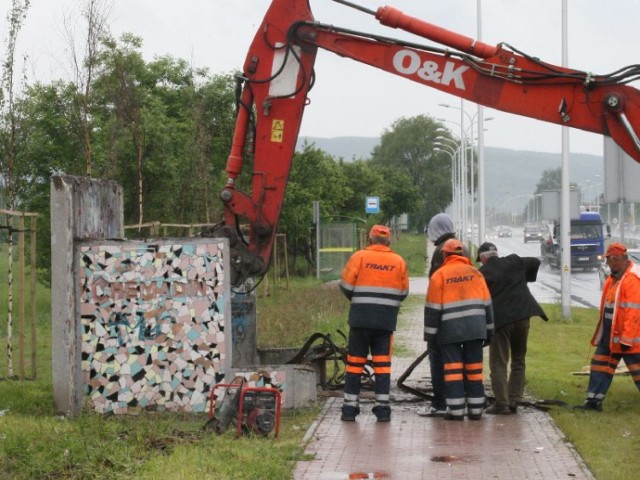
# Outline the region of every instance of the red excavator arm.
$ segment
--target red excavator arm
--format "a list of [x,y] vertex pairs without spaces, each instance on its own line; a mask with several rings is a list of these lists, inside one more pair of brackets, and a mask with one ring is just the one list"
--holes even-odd
[[[215,233],[230,238],[233,285],[238,285],[248,278],[264,274],[267,269],[308,92],[313,83],[315,58],[318,47],[367,64],[405,78],[491,108],[610,136],[633,158],[640,162],[640,142],[637,135],[640,125],[640,92],[627,84],[640,76],[640,65],[629,66],[607,75],[598,75],[551,65],[529,56],[505,44],[488,45],[409,16],[392,7],[382,7],[374,12],[352,4],[345,0],[334,0],[375,16],[382,25],[403,30],[446,46],[441,48],[341,28],[316,22],[313,17],[307,0],[273,0],[248,52],[241,77],[242,87],[233,143],[227,166],[228,182],[221,195],[224,205],[224,225]],[[242,171],[244,159],[253,157],[250,195],[236,188],[236,180]],[[248,232],[239,231],[242,222],[248,224]]]

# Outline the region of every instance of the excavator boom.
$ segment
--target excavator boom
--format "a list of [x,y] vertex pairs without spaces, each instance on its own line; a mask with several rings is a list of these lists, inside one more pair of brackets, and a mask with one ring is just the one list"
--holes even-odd
[[[224,225],[218,233],[228,237],[232,248],[232,285],[239,285],[247,278],[264,274],[267,269],[308,93],[313,84],[315,59],[318,48],[336,53],[418,83],[494,109],[609,136],[630,156],[640,162],[640,91],[626,84],[638,78],[640,66],[630,66],[608,75],[597,75],[548,64],[503,44],[492,46],[407,15],[392,7],[381,7],[375,12],[357,7],[374,16],[382,25],[406,31],[428,40],[439,43],[442,47],[396,39],[315,22],[307,0],[273,0],[248,52],[241,77],[242,87],[233,143],[227,166],[228,181],[221,195],[225,211]],[[235,187],[247,157],[252,157],[251,192],[246,194]],[[244,221],[248,227],[247,233],[240,230]],[[334,0],[348,5],[347,0]]]

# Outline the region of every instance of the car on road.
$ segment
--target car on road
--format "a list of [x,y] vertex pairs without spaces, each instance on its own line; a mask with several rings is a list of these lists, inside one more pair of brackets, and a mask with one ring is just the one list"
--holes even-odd
[[[606,280],[610,273],[610,270],[604,259],[598,269],[599,281],[601,291]],[[640,249],[628,249],[627,252],[630,260],[639,265],[640,265]]]
[[543,240],[543,236],[540,227],[536,225],[526,225],[524,228],[524,242],[526,243],[529,241],[537,241],[539,242]]
[[498,231],[498,237],[501,238],[511,238],[512,236],[512,232],[511,228],[507,227],[500,227]]

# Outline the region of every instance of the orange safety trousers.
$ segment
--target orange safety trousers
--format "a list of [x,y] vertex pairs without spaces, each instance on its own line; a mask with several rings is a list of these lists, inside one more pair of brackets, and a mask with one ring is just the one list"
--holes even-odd
[[344,393],[346,398],[357,398],[361,389],[361,379],[370,352],[375,378],[375,385],[376,403],[388,403],[388,397],[390,389],[390,382],[393,336],[393,332],[387,330],[360,328],[350,328],[347,351],[347,358]]
[[608,342],[600,342],[597,347],[591,361],[589,383],[587,391],[587,399],[599,403],[603,401],[612,382],[617,367],[621,359],[623,359],[636,386],[640,391],[640,354],[636,353],[625,354],[615,353],[611,353]]

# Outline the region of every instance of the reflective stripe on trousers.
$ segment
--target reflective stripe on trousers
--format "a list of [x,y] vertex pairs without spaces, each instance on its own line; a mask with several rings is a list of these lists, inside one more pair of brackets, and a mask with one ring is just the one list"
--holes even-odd
[[361,388],[361,376],[370,351],[375,375],[375,393],[376,405],[388,406],[389,402],[390,381],[393,335],[393,331],[361,328],[351,328],[349,333],[347,363],[345,379],[344,396],[345,405],[358,406],[358,399]]

